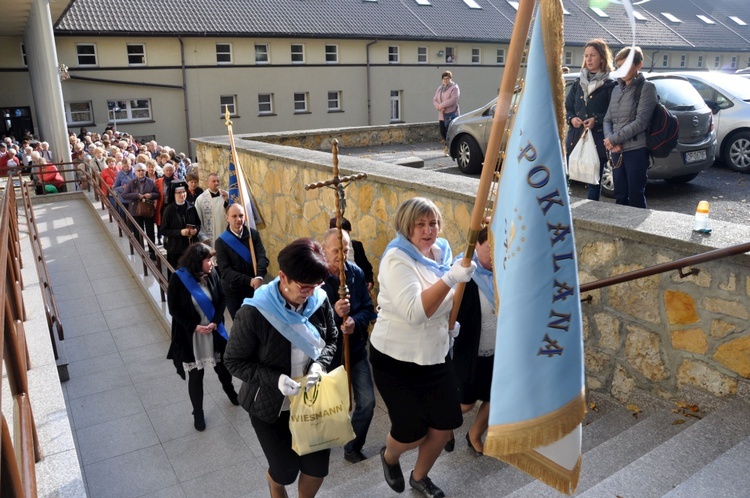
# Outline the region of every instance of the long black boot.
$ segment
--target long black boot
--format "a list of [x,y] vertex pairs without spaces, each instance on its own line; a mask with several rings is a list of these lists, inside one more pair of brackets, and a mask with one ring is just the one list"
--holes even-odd
[[204,369],[196,369],[188,372],[188,387],[189,395],[193,409],[194,425],[195,429],[199,431],[204,431],[206,426],[202,404],[203,398],[203,383]]
[[231,403],[236,406],[239,406],[238,395],[234,388],[232,381],[232,376],[223,363],[217,363],[214,369],[217,374],[222,385],[223,389]]

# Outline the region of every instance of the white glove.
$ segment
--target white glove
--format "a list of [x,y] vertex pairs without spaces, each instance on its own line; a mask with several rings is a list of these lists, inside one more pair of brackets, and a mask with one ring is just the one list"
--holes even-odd
[[300,383],[295,381],[285,374],[282,374],[279,379],[278,384],[278,388],[284,396],[293,396],[299,393],[300,387]]
[[449,335],[451,339],[453,339],[457,338],[460,332],[460,327],[461,327],[459,322],[455,322],[454,327],[453,329],[449,330]]
[[322,376],[323,370],[322,366],[319,363],[313,362],[308,371],[305,391],[307,392],[319,382]]
[[446,274],[440,278],[450,287],[453,288],[458,282],[468,282],[471,278],[476,268],[476,263],[472,260],[469,267],[462,267],[462,260],[457,260]]

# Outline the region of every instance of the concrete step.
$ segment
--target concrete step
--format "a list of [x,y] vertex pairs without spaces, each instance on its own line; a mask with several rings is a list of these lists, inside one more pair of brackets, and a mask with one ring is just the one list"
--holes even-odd
[[[673,424],[679,417],[671,411],[664,410],[645,417],[636,424],[629,427],[583,454],[580,477],[577,492],[580,493],[592,487],[679,433],[693,422],[688,422],[677,425]],[[559,497],[563,495],[539,481],[535,481],[508,496],[516,498],[529,497]],[[603,419],[601,423],[620,424],[620,420],[614,416]]]
[[[598,484],[581,493],[580,497],[597,498],[604,496],[626,496],[630,498],[649,498],[666,494],[746,438],[750,435],[750,405],[740,399],[735,399],[719,410],[706,416],[659,446]],[[718,489],[710,496],[724,496],[724,490],[730,491],[734,490],[734,484],[727,483],[722,489]]]
[[746,498],[750,493],[750,443],[750,437],[748,437],[695,474],[665,495],[665,498],[691,498],[716,496],[717,490],[721,490],[721,498]]

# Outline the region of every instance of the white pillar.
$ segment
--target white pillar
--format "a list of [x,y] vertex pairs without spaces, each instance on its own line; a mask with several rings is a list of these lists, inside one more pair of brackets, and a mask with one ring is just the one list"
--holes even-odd
[[[62,89],[58,71],[58,62],[51,15],[48,0],[32,0],[24,37],[31,87],[36,115],[36,122],[40,137],[49,143],[55,162],[71,162]],[[66,173],[66,181],[75,179],[74,173]]]

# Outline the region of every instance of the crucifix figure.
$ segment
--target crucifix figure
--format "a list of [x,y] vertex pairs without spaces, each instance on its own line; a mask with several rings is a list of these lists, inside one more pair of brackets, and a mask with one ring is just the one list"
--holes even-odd
[[[367,174],[363,173],[342,177],[339,176],[338,160],[338,139],[332,140],[332,152],[333,178],[328,180],[306,185],[304,190],[311,190],[326,187],[333,188],[336,192],[336,226],[338,233],[338,242],[339,254],[344,255],[343,238],[341,225],[344,215],[346,207],[345,188],[354,181],[367,178]],[[349,299],[349,291],[346,284],[345,261],[342,256],[339,263],[339,281],[340,285],[338,291],[339,299]],[[343,339],[344,350],[343,353],[343,361],[345,370],[350,373],[349,336],[344,334]],[[350,407],[352,406],[351,399],[351,377],[349,376]],[[342,316],[342,323],[346,322],[348,316]]]

